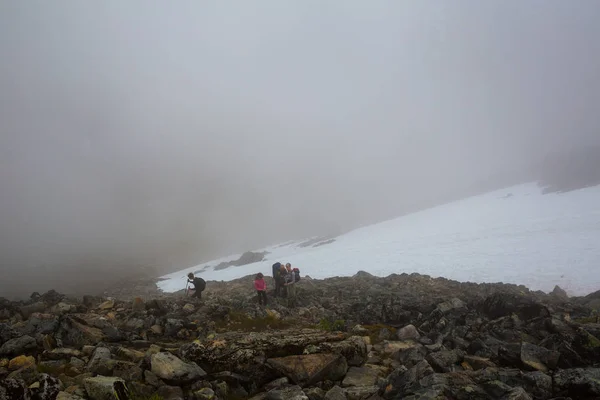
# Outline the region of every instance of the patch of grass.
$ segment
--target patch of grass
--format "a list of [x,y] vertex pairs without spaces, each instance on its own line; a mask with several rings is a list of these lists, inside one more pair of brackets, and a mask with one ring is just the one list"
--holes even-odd
[[373,325],[362,325],[368,331],[368,335],[371,341],[371,344],[376,344],[381,342],[385,339],[380,338],[380,333],[383,329],[387,329],[391,334],[392,338],[396,337],[397,329],[393,327],[382,324],[377,324]]
[[65,372],[65,371],[70,364],[60,364],[62,365],[54,364],[38,364],[37,366],[37,370],[39,373],[43,373],[48,374],[53,376],[57,376]]
[[588,341],[586,347],[591,348],[589,349],[600,348],[600,339],[597,338],[591,334],[588,333]]
[[332,332],[339,331],[344,331],[346,330],[345,321],[343,320],[338,320],[332,321],[328,319],[324,318],[325,319],[321,319],[319,323],[317,324],[317,328],[323,330]]
[[234,331],[260,332],[271,329],[286,329],[293,326],[293,322],[281,319],[277,319],[276,317],[269,315],[259,318],[251,318],[243,313],[235,311],[230,311],[228,315],[228,320],[218,321],[215,325],[217,331]]
[[150,396],[150,397],[138,395],[131,395],[131,400],[164,400],[164,398],[156,393]]

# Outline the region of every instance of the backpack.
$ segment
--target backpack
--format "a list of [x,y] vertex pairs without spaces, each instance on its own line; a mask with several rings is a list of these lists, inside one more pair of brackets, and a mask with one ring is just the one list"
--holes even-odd
[[278,262],[274,264],[273,263],[272,268],[274,276],[279,273],[280,268],[282,263]]
[[295,275],[295,282],[300,281],[301,277],[300,276],[300,270],[297,268],[293,268],[292,272],[293,271]]
[[194,283],[195,290],[203,291],[206,287],[206,282],[204,279],[200,277],[196,277],[194,280],[193,285]]

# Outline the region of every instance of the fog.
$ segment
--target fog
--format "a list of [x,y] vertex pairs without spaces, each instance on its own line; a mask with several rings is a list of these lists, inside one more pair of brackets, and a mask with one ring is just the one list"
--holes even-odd
[[28,295],[35,290],[94,291],[143,268],[161,272],[187,267],[223,255],[294,238],[340,232],[451,198],[476,189],[532,178],[547,155],[599,143],[600,65],[600,3],[593,0],[465,1],[274,1],[126,1],[78,2],[0,1],[0,296]]

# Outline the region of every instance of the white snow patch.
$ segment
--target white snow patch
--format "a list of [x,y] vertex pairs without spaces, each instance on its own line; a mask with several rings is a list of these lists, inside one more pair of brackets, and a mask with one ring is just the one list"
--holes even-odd
[[318,247],[298,247],[304,240],[265,248],[256,251],[269,251],[265,261],[216,271],[212,268],[223,261],[230,261],[239,258],[241,254],[229,256],[167,275],[156,285],[165,292],[174,292],[185,288],[187,273],[197,271],[208,265],[212,266],[200,274],[206,280],[230,280],[260,272],[270,276],[272,264],[277,261],[288,262],[300,268],[302,274],[317,278],[337,276],[350,276],[361,270],[380,276],[386,276],[393,273],[417,273],[463,281],[480,282],[499,282],[523,284],[534,290],[550,291],[558,284],[571,295],[583,295],[600,289],[600,186],[563,193],[542,194],[541,188],[534,182],[508,188],[450,203],[358,229],[337,237],[334,242]]

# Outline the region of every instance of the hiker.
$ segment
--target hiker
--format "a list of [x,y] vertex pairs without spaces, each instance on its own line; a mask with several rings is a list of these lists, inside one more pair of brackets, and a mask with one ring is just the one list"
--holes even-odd
[[193,273],[189,273],[188,276],[188,283],[192,283],[194,286],[194,294],[191,296],[196,298],[201,299],[201,295],[202,291],[204,291],[206,287],[206,283],[204,279],[200,277],[195,277]]
[[267,288],[266,283],[264,279],[264,275],[262,273],[258,273],[255,278],[254,282],[254,286],[257,292],[259,305],[267,305],[267,291],[266,293]]
[[274,296],[276,297],[280,295],[281,293],[280,269],[282,265],[280,262],[276,262],[276,263],[272,265],[273,278],[275,283],[275,292]]
[[295,285],[296,281],[296,275],[292,268],[290,263],[287,263],[285,267],[286,272],[285,279],[285,283],[284,285],[287,291],[288,305],[295,306],[296,300],[296,289]]
[[287,297],[287,287],[285,286],[287,273],[286,269],[284,265],[281,265],[280,268],[279,273],[277,277],[277,281],[279,286],[279,291],[282,297]]

